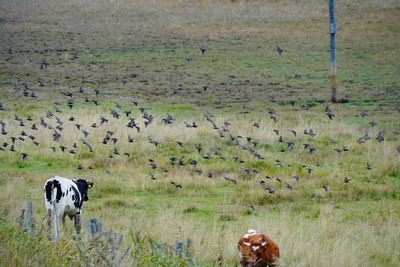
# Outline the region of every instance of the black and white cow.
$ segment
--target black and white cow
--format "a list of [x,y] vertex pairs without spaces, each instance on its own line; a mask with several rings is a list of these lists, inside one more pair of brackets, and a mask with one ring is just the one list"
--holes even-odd
[[51,229],[51,213],[55,215],[54,221],[55,225],[56,236],[59,237],[59,221],[60,217],[65,225],[65,218],[67,214],[71,220],[74,218],[74,223],[77,234],[80,234],[81,225],[80,220],[80,214],[83,201],[88,201],[88,188],[93,187],[93,182],[89,180],[77,179],[79,180],[73,180],[57,176],[56,176],[47,180],[44,185],[45,203],[47,210],[47,221],[49,229]]

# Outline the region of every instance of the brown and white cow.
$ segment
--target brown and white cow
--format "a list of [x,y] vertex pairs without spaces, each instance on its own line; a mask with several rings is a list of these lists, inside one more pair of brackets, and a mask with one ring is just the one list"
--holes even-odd
[[243,237],[241,237],[238,243],[238,248],[240,255],[240,262],[242,266],[249,267],[257,267],[276,266],[279,256],[279,249],[275,242],[265,235],[260,233],[258,233],[254,230],[250,229]]

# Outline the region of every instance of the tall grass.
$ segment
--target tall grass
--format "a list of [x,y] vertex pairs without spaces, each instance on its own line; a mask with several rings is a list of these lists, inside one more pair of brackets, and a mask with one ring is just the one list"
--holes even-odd
[[[51,240],[42,225],[37,224],[35,228],[29,232],[25,231],[6,217],[0,217],[0,240],[2,245],[0,249],[0,262],[2,266],[111,266],[195,266],[197,265],[193,260],[184,247],[180,253],[183,255],[178,255],[174,247],[164,244],[160,244],[150,237],[132,233],[125,242],[129,244],[129,249],[123,249],[130,254],[120,260],[108,257],[111,255],[117,257],[116,251],[111,251],[107,244],[106,239],[102,236],[89,240],[73,237],[72,232],[67,232],[67,234],[62,236],[60,240]],[[113,249],[118,250],[123,248],[118,247]]]

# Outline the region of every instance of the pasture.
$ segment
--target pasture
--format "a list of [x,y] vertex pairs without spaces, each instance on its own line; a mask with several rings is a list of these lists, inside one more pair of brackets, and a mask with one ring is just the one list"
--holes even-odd
[[[13,222],[28,199],[33,202],[37,229],[45,225],[43,182],[56,175],[71,178],[93,179],[94,185],[82,209],[82,219],[99,218],[105,229],[126,234],[139,232],[163,244],[191,238],[193,263],[166,260],[153,265],[233,266],[239,264],[236,243],[249,228],[267,234],[277,243],[281,251],[280,266],[398,266],[400,262],[400,97],[399,77],[400,47],[398,16],[400,9],[399,1],[345,0],[337,2],[338,104],[330,103],[328,4],[317,0],[294,1],[206,1],[162,0],[147,1],[17,0],[0,2],[0,122],[0,217],[0,264],[4,266],[71,265],[91,265],[74,252],[80,244],[67,233],[63,241],[69,249],[60,250],[47,238],[21,239]],[[124,265],[152,265],[135,258],[133,250]],[[281,56],[276,50],[277,44],[284,50]],[[73,228],[73,223],[67,220],[67,228]]]

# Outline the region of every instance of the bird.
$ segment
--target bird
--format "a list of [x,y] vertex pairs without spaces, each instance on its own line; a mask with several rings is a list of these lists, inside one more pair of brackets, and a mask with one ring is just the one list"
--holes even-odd
[[89,132],[85,131],[87,130],[82,130],[83,135],[84,133],[84,138],[87,138],[89,136]]
[[108,123],[108,118],[107,120],[104,116],[100,116],[100,125],[105,124],[103,123]]
[[130,136],[131,135],[128,135],[127,140],[130,144],[131,143],[135,141],[135,139]]
[[289,100],[289,104],[293,105],[291,106],[294,107],[294,105],[298,102],[295,100]]
[[326,113],[332,112],[328,104],[325,108],[325,112],[328,112]]
[[107,174],[111,174],[111,171],[106,168],[103,168],[103,169]]
[[295,138],[297,136],[297,132],[294,130],[288,129],[289,133],[290,131],[294,136]]
[[174,87],[172,88],[171,89],[174,95],[181,95],[182,93],[183,92],[179,89]]
[[182,188],[182,185],[172,181],[170,183],[176,187],[178,189]]
[[308,149],[310,153],[311,154],[315,152],[316,150],[316,148],[312,146],[309,146]]
[[236,185],[237,183],[237,181],[233,179],[226,176],[223,176],[224,179],[233,183]]
[[204,47],[201,47],[200,50],[203,55],[208,51],[208,49]]
[[184,166],[185,164],[184,160],[183,159],[179,159],[178,162],[179,167],[180,166]]
[[151,174],[151,172],[149,175],[152,180],[156,180],[157,178],[153,175],[155,174]]
[[114,110],[110,110],[110,112],[113,117],[114,118],[119,119],[120,116],[118,112]]
[[213,159],[210,155],[209,153],[206,155],[202,156],[202,158],[210,160]]
[[165,172],[169,172],[171,171],[165,168],[161,167],[159,168]]
[[244,163],[244,160],[240,159],[240,158],[235,156],[234,158],[233,156],[233,158],[236,163]]
[[46,59],[43,59],[40,63],[40,69],[45,70],[43,69],[47,69],[50,64],[48,63]]
[[135,118],[129,118],[129,121],[127,125],[125,125],[129,128],[133,128],[131,129],[135,128],[139,134],[140,131],[140,127],[137,124],[135,120]]
[[175,157],[171,157],[169,158],[170,162],[170,165],[175,165],[177,158]]
[[194,166],[196,169],[198,162],[197,160],[191,160],[190,159],[189,164]]
[[276,50],[279,54],[280,56],[282,54],[284,50],[278,45],[276,45]]
[[380,143],[384,141],[384,137],[381,132],[379,132],[377,138],[376,136],[376,140]]
[[23,152],[22,154],[21,152],[22,160],[25,160],[28,156],[28,154]]
[[330,120],[334,119],[332,118],[336,116],[331,112],[327,112],[326,114]]
[[366,143],[365,142],[365,140],[361,137],[357,139],[357,143],[360,144]]
[[286,187],[290,190],[293,190],[294,188],[292,185],[286,182],[285,183]]
[[370,170],[372,169],[371,165],[368,163],[367,162],[366,167],[369,171]]
[[159,144],[160,143],[156,141],[149,137],[148,138],[149,143],[155,145],[157,147]]
[[150,161],[150,165],[152,169],[156,169],[157,167],[157,166],[154,161],[152,161],[148,160]]
[[190,124],[191,123],[187,123],[185,122],[186,127],[189,128],[197,128],[198,127],[195,121],[194,121]]
[[346,177],[344,179],[344,183],[348,183],[352,180],[350,178]]
[[269,192],[271,194],[272,194],[276,191],[272,189],[268,186],[264,188],[266,189],[265,190]]
[[328,186],[324,185],[322,185],[321,188],[326,192],[328,192]]
[[329,137],[329,142],[332,144],[336,144],[338,143],[334,140],[330,138]]

